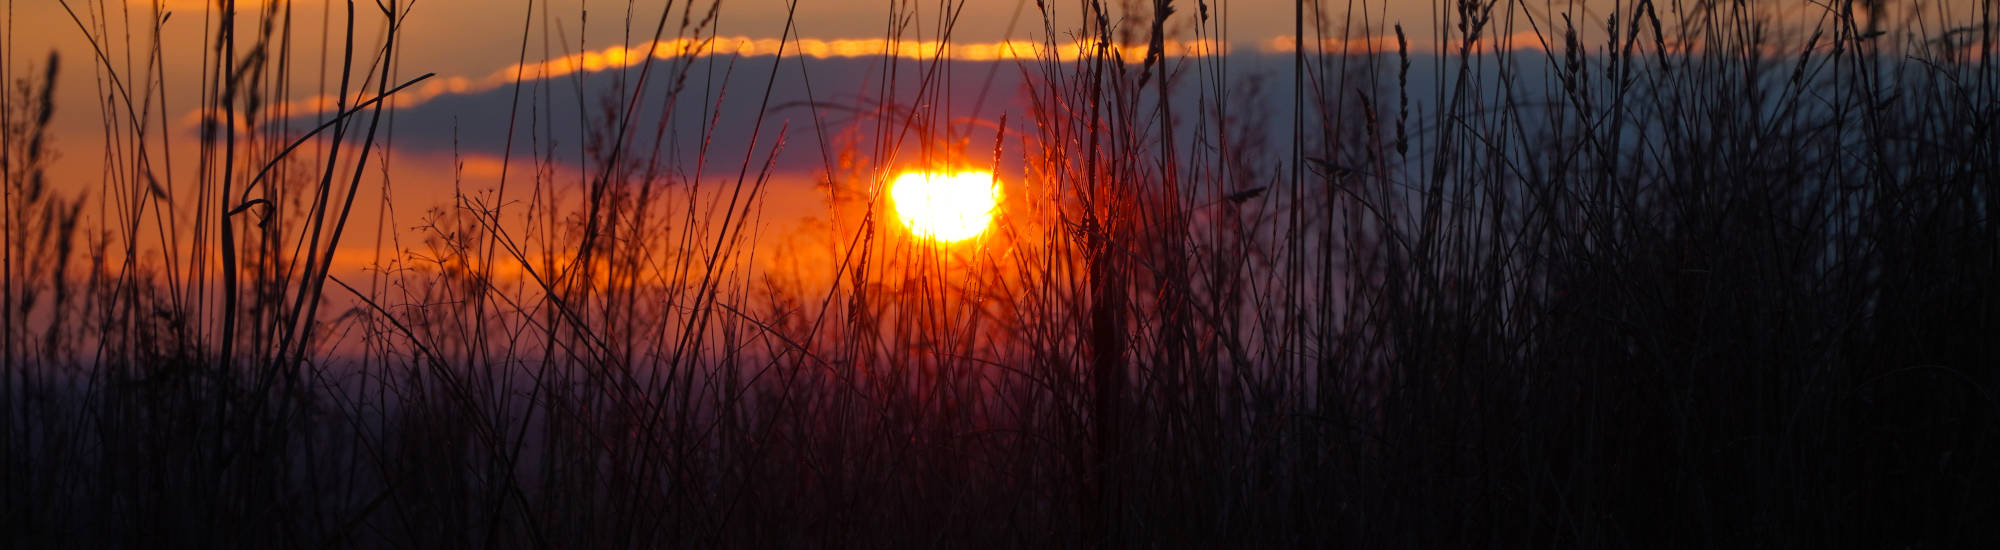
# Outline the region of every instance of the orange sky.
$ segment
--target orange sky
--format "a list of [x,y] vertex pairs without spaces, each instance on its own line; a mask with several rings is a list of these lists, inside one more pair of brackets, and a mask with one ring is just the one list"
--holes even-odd
[[[618,47],[645,48],[665,0],[553,0],[408,0],[400,61],[404,74],[439,73],[432,87],[439,92],[491,81],[521,61],[535,64],[593,52],[601,55]],[[939,2],[876,0],[805,0],[798,2],[793,34],[810,53],[830,54],[887,37],[891,5],[907,3],[914,12],[900,39],[912,44],[939,39]],[[173,13],[164,31],[168,81],[196,81],[204,61],[200,45],[210,33],[205,0],[67,0],[86,26],[102,26],[113,36],[125,36],[124,22],[132,21],[132,51],[144,53],[146,21],[155,5]],[[1292,43],[1294,3],[1284,0],[1177,0],[1180,40],[1209,39],[1232,51],[1287,50]],[[77,24],[56,0],[2,0],[11,14],[6,24],[6,58],[17,67],[42,59],[51,49],[63,52],[68,60],[63,89],[72,94],[97,89],[96,76],[86,68],[92,54]],[[1033,0],[981,0],[964,2],[952,32],[960,56],[979,57],[1010,42],[1034,43],[1046,38]],[[786,0],[731,0],[720,3],[715,35],[736,40],[716,51],[763,51],[784,30]],[[1329,11],[1354,7],[1357,13],[1320,13],[1331,29],[1368,22],[1380,29],[1383,21],[1404,23],[1413,47],[1424,49],[1438,39],[1431,2],[1322,2]],[[337,26],[346,3],[300,0],[289,4],[296,34],[293,58],[313,69],[321,57],[321,24],[330,13]],[[1586,39],[1602,34],[1603,16],[1621,0],[1593,0],[1548,5],[1551,10],[1573,5]],[[1066,33],[1082,24],[1077,0],[1047,1],[1059,33],[1054,42],[1074,43]],[[355,30],[359,44],[378,44],[381,27],[372,0],[355,3],[364,24]],[[1195,37],[1184,30],[1204,5],[1220,23],[1221,36]],[[99,118],[91,108],[64,108],[59,126],[77,130],[94,128]],[[294,101],[311,99],[317,83],[315,70],[296,70]],[[1546,26],[1553,18],[1543,9],[1530,7],[1513,24],[1526,33],[1529,16]],[[1931,12],[1969,12],[1973,0],[1929,2]],[[1130,4],[1140,12],[1129,16],[1137,20],[1150,11],[1150,1],[1108,0],[1113,9]],[[249,14],[264,8],[265,0],[238,0],[238,9]],[[1802,13],[1816,8],[1800,2],[1765,9]],[[254,33],[253,17],[244,17],[240,33]],[[126,56],[121,44],[109,53],[121,62]],[[676,24],[685,2],[673,2]],[[524,19],[529,40],[523,53]]]
[[[199,97],[215,22],[212,2],[193,0],[67,0],[67,6],[55,0],[2,0],[0,32],[8,80],[37,73],[51,50],[63,56],[52,142],[59,155],[49,173],[58,188],[103,195],[106,138],[100,100],[114,89],[85,32],[110,37],[104,54],[129,87],[143,87],[149,58],[154,10],[167,14],[159,34],[168,116],[178,136],[189,136],[200,118]],[[439,95],[481,91],[512,81],[516,69],[528,69],[529,78],[619,67],[652,51],[686,48],[673,31],[687,3],[678,1],[664,41],[653,44],[651,31],[668,0],[531,2],[523,0],[406,0],[397,73],[408,77],[433,71],[438,76],[396,98],[399,105],[411,105]],[[880,1],[800,0],[789,51],[815,57],[871,55],[887,49],[926,56],[938,49],[939,8],[936,2],[901,2],[915,10],[893,49],[885,39],[893,1]],[[289,3],[292,38],[291,94],[279,99],[310,113],[329,103],[321,63],[337,63],[347,3],[302,0]],[[1019,50],[1046,39],[1033,0],[983,0],[964,3],[947,56],[958,60],[1033,55]],[[716,53],[755,54],[773,51],[785,25],[785,0],[727,0],[720,5],[709,48]],[[1279,31],[1290,16],[1282,0],[1241,0],[1211,8],[1228,30],[1230,42],[1255,46]],[[373,1],[356,2],[356,66],[368,67],[384,26]],[[399,155],[395,170],[434,176],[449,172],[441,158]],[[238,0],[238,36],[251,36],[265,1]],[[1078,1],[1050,2],[1056,28],[1073,29],[1080,25]],[[409,189],[395,199],[398,205],[442,197],[437,189]],[[175,156],[176,182],[193,182],[195,162]],[[1200,43],[1185,47],[1177,40],[1169,50],[1224,49],[1219,43]],[[1074,36],[1056,36],[1065,56],[1074,56]],[[181,139],[177,156],[193,150],[192,140]],[[1199,8],[1185,5],[1181,19],[1189,21]],[[406,204],[403,209],[416,213],[428,205]],[[698,20],[708,5],[701,1],[694,14]],[[157,106],[148,121],[157,126]]]
[[[402,32],[398,73],[407,77],[434,71],[438,76],[398,99],[406,106],[437,96],[486,90],[511,81],[517,69],[546,75],[619,68],[650,53],[671,53],[690,46],[672,31],[684,3],[677,2],[664,42],[652,43],[652,28],[667,0],[561,0],[531,3],[525,0],[404,0],[409,9]],[[63,54],[63,69],[55,124],[55,146],[63,155],[52,170],[54,182],[81,191],[99,187],[105,139],[97,101],[111,89],[81,27],[57,0],[0,0],[6,3],[2,28],[9,80],[27,75],[53,50]],[[150,32],[147,22],[156,6],[173,13],[161,35],[170,118],[185,126],[197,118],[196,104],[211,20],[203,0],[68,0],[82,26],[118,39],[106,53],[122,75],[143,72]],[[799,0],[790,51],[816,57],[875,55],[886,50],[923,57],[938,51],[939,2]],[[1291,47],[1293,3],[1283,0],[1177,0],[1177,30],[1169,53],[1284,51]],[[946,57],[974,60],[1022,56],[1046,38],[1034,0],[977,0],[964,3]],[[324,103],[319,65],[324,54],[336,57],[345,3],[303,0],[290,4],[293,33],[292,94],[282,99],[309,110]],[[731,0],[722,3],[710,48],[717,53],[770,53],[784,28],[786,0]],[[1358,7],[1353,23],[1404,22],[1413,46],[1421,51],[1437,39],[1430,2],[1327,2],[1330,8]],[[356,28],[357,64],[365,68],[383,28],[373,0],[354,3],[362,24]],[[1586,41],[1602,31],[1603,12],[1617,0],[1595,0],[1578,5]],[[1076,29],[1082,22],[1076,0],[1048,1],[1057,29]],[[1205,3],[1220,23],[1221,35],[1196,37],[1185,28]],[[891,5],[904,4],[915,10],[895,47],[886,42]],[[423,174],[448,174],[446,160],[415,155],[406,159],[426,164],[395,167]],[[399,202],[441,197],[435,188],[397,198]],[[238,10],[253,14],[267,5],[263,1],[238,1]],[[1973,0],[1955,0],[1940,5],[1966,13]],[[1061,50],[1074,50],[1075,36],[1053,37]],[[244,17],[238,33],[255,33],[255,17]],[[1346,23],[1345,14],[1322,14],[1335,28]],[[321,39],[327,13],[332,15],[332,38]],[[1531,9],[1523,13],[1546,25],[1547,13]],[[1393,38],[1376,31],[1373,41],[1393,47]],[[1107,4],[1145,6],[1148,2],[1111,0]],[[190,179],[192,161],[175,166]],[[1811,5],[1801,2],[1781,9],[1804,11]],[[322,43],[332,44],[336,51],[322,52]],[[428,205],[409,205],[411,213]]]

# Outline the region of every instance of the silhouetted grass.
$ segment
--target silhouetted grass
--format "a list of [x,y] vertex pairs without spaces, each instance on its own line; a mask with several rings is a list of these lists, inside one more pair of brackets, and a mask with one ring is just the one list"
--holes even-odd
[[[879,85],[854,106],[810,99],[801,122],[770,105],[780,61],[755,89],[725,88],[737,59],[698,51],[630,66],[580,122],[587,136],[555,135],[552,99],[584,76],[518,75],[504,165],[492,182],[455,176],[452,203],[425,206],[418,243],[396,228],[375,228],[376,261],[360,275],[335,270],[337,251],[370,236],[348,220],[366,184],[385,187],[396,93],[430,75],[397,65],[404,2],[331,14],[323,32],[293,28],[289,3],[210,11],[211,46],[130,42],[157,34],[165,14],[97,3],[69,13],[92,42],[109,141],[102,187],[44,181],[54,68],[4,71],[5,201],[5,523],[10,546],[1363,546],[1977,546],[1995,543],[2000,311],[2000,73],[1991,66],[1993,6],[1842,4],[1777,14],[1744,4],[1620,4],[1607,12],[1481,2],[1439,3],[1436,21],[1377,21],[1382,6],[1298,3],[1288,77],[1255,73],[1242,56],[1167,56],[1170,40],[1228,40],[1226,12],[1215,2],[1079,2],[1079,23],[1038,2],[1040,58],[1002,67],[1025,75],[1013,116],[969,122],[948,110],[952,61],[882,56]],[[908,166],[990,167],[1007,191],[998,223],[969,246],[911,239],[888,213],[883,184]],[[764,245],[776,152],[801,131],[822,137],[827,218],[785,248]],[[299,63],[286,48],[317,38],[330,53],[319,92],[339,99],[317,128],[287,127]],[[716,36],[714,1],[625,16],[626,43]],[[199,134],[175,133],[162,57],[204,51]],[[886,40],[951,40],[959,4],[892,5]],[[602,47],[562,37],[545,6],[522,6],[521,61]],[[752,128],[745,150],[710,149],[721,126]],[[758,104],[754,120],[721,119],[724,102]],[[173,181],[170,162],[200,162],[198,182]],[[860,113],[847,127],[825,128],[832,107]],[[383,27],[380,44],[357,43],[353,28]],[[682,94],[700,94],[700,113],[674,108]],[[772,269],[772,253],[813,258]]]

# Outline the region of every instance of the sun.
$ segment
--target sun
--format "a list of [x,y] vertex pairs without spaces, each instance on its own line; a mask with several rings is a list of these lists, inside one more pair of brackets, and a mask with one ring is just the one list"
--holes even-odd
[[990,172],[964,171],[955,173],[929,172],[905,172],[896,178],[889,191],[894,207],[904,224],[917,236],[947,243],[961,241],[978,236],[990,225],[1000,199],[1000,188]]

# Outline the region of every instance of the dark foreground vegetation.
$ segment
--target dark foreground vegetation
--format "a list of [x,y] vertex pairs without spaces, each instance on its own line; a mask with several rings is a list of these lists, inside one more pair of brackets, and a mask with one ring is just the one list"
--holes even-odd
[[[756,103],[767,91],[705,87],[727,56],[679,56],[633,67],[627,86],[592,112],[588,139],[537,135],[538,91],[554,85],[524,74],[514,116],[534,145],[508,152],[511,169],[423,215],[426,241],[346,222],[382,178],[392,110],[376,99],[436,68],[396,66],[397,24],[407,4],[334,3],[330,32],[292,27],[287,2],[217,12],[211,45],[153,44],[155,12],[70,1],[96,52],[65,52],[60,70],[99,71],[102,90],[52,94],[56,60],[10,71],[5,103],[5,383],[0,388],[0,547],[475,547],[1212,545],[1406,547],[1992,547],[2000,511],[2000,85],[1993,4],[1624,2],[1591,11],[1472,1],[1437,6],[1434,22],[1381,23],[1379,5],[1297,5],[1305,48],[1288,59],[1291,110],[1251,102],[1229,56],[1150,56],[1166,40],[1219,39],[1221,8],[1198,0],[1082,4],[1082,23],[1028,7],[1045,36],[1082,39],[1082,58],[1021,61],[1029,81],[995,140],[967,143],[967,122],[935,110],[949,61],[893,60],[919,92],[879,97],[850,128],[819,128],[819,118],[712,120],[708,111],[659,114],[759,135],[750,150],[662,154],[669,123],[632,114],[677,93]],[[1003,154],[1020,157],[998,227],[972,246],[913,243],[881,209],[881,184],[908,163],[992,167]],[[781,135],[864,135],[823,154],[828,217],[807,244],[825,259],[781,272],[755,267],[757,216]],[[103,184],[48,179],[50,109],[89,108],[94,96],[110,136]],[[311,128],[282,127],[281,99],[300,96],[286,44],[327,43],[326,93],[346,99]],[[149,60],[208,48],[212,61],[198,99],[210,122],[193,136],[167,120],[191,109]],[[702,1],[627,19],[636,41],[712,35],[715,7]],[[950,37],[949,2],[889,28],[886,39]],[[335,249],[388,249],[364,276],[334,268]],[[167,162],[200,162],[197,181],[173,178]],[[381,43],[355,43],[353,27],[388,29]]]

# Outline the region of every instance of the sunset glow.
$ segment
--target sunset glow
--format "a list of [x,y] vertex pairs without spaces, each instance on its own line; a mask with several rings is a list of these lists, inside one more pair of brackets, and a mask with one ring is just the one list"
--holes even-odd
[[905,172],[896,178],[889,191],[892,203],[903,223],[917,236],[944,242],[957,242],[978,236],[990,225],[999,201],[1000,188],[991,172],[965,171],[956,173],[926,172]]
[[826,0],[0,0],[0,468],[0,548],[899,547],[1735,547],[1739,546],[2000,548],[2000,400],[2000,56],[2000,0],[1824,1]]

